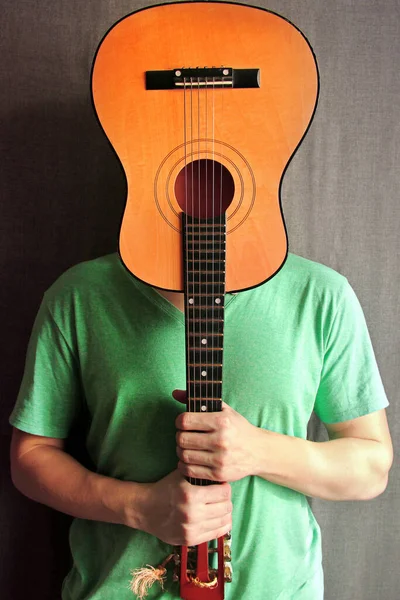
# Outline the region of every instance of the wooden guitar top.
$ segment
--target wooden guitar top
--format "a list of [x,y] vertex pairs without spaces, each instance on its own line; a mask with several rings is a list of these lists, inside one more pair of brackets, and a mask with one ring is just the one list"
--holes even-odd
[[[263,9],[224,2],[181,2],[152,7],[128,15],[111,28],[99,46],[93,67],[92,86],[93,99],[99,119],[125,170],[128,190],[120,237],[120,254],[125,265],[133,274],[150,285],[176,291],[183,291],[181,220],[182,205],[192,200],[184,189],[188,175],[197,187],[198,179],[211,178],[210,169],[218,180],[216,187],[215,202],[222,200],[227,205],[226,272],[226,291],[236,291],[253,287],[272,277],[283,264],[287,254],[287,238],[280,201],[280,184],[286,167],[306,132],[314,112],[318,94],[318,73],[315,59],[309,44],[301,32],[284,18]],[[260,87],[242,88],[185,85],[176,89],[146,89],[146,72],[183,70],[197,67],[221,67],[259,70]]]

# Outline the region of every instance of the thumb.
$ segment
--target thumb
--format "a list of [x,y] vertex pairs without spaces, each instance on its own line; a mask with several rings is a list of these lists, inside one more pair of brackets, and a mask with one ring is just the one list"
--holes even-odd
[[172,394],[174,398],[175,399],[180,402],[184,404],[186,404],[186,391],[184,390],[175,389],[177,390],[173,390]]

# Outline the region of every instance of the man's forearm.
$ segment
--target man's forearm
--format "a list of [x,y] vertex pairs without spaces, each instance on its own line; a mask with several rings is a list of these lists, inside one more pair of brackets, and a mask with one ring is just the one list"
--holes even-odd
[[49,446],[38,446],[28,452],[13,470],[13,483],[21,493],[34,500],[77,518],[95,520],[120,524],[124,524],[128,521],[127,510],[129,508],[129,525],[141,529],[145,508],[147,488],[145,484],[126,482],[96,474],[86,469],[70,455],[60,449]]
[[366,500],[376,497],[385,490],[387,482],[387,475],[385,450],[378,441],[354,438],[343,438],[322,442],[314,442],[273,432],[258,429],[254,447],[256,456],[254,474],[274,483],[296,490],[308,496],[331,500]]
[[133,529],[138,529],[156,537],[167,544],[175,546],[191,546],[224,536],[232,528],[232,516],[231,489],[228,484],[205,486],[191,486],[176,469],[154,483],[139,483],[119,480],[99,475],[87,470],[72,457],[59,448],[41,445],[24,454],[22,458],[14,459],[12,472],[14,485],[25,495],[32,499],[78,518],[125,525]]

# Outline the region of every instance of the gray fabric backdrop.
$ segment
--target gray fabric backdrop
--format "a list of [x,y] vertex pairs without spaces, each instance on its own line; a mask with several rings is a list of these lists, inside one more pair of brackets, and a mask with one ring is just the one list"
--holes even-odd
[[[8,447],[11,432],[7,422],[21,377],[27,340],[43,290],[69,265],[115,250],[125,191],[123,174],[93,115],[89,93],[90,67],[98,42],[111,23],[145,4],[134,0],[42,0],[38,3],[27,0],[1,0],[0,66],[1,190],[2,216],[0,221],[2,366],[1,433],[0,593],[7,599],[29,598],[47,600],[59,597],[60,580],[68,567],[66,544],[67,519],[20,496],[9,481]],[[317,55],[321,76],[321,92],[318,111],[305,141],[286,174],[283,186],[283,203],[291,251],[330,266],[347,276],[359,297],[366,316],[385,387],[391,403],[388,413],[394,444],[400,438],[399,377],[399,240],[400,208],[398,199],[399,177],[399,106],[400,6],[398,0],[263,0],[257,4],[286,16],[305,32]],[[335,503],[312,500],[312,505],[323,531],[326,600],[395,600],[399,598],[399,471],[395,462],[387,491],[375,501]],[[316,439],[326,439],[321,424],[312,419],[309,434]]]

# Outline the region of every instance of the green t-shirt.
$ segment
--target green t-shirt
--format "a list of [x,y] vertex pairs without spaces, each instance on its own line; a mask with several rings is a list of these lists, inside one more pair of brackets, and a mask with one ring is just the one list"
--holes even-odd
[[[98,473],[126,481],[155,482],[176,468],[175,418],[184,408],[170,395],[175,388],[185,389],[184,314],[154,290],[128,274],[116,253],[72,267],[47,291],[33,328],[20,395],[9,422],[19,429],[37,435],[66,438],[72,424],[85,409],[90,417],[86,445]],[[289,253],[283,268],[273,279],[257,288],[226,297],[223,399],[256,426],[305,439],[312,410],[326,423],[349,420],[388,406],[361,307],[346,278],[324,266]],[[233,504],[232,557],[233,582],[226,585],[226,600],[322,600],[323,594],[320,529],[304,494],[253,476],[231,483]],[[120,525],[75,519],[69,535],[74,564],[63,585],[63,600],[128,600],[134,596],[128,588],[131,570],[148,564],[158,566],[170,552],[170,547],[149,534]],[[156,583],[149,592],[149,598],[178,599],[178,584],[168,581],[164,593]]]

